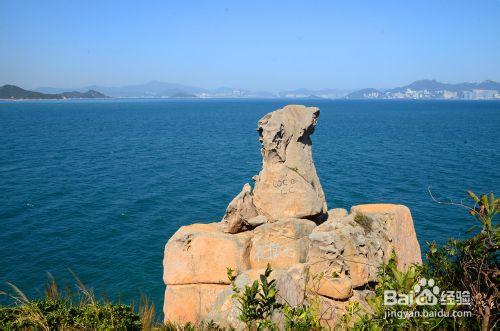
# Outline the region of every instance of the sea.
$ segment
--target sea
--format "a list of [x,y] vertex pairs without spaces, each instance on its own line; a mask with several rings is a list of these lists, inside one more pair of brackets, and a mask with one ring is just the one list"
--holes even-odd
[[[126,303],[137,303],[142,294],[149,296],[161,312],[164,290],[162,278],[162,257],[165,243],[179,227],[196,222],[219,222],[229,202],[261,168],[260,147],[256,130],[258,120],[267,113],[288,104],[302,104],[319,107],[321,112],[313,137],[313,155],[329,208],[344,207],[365,203],[395,203],[407,205],[411,209],[418,238],[424,254],[428,242],[444,243],[450,238],[463,238],[470,227],[478,224],[463,208],[435,202],[429,194],[430,189],[436,200],[468,203],[466,191],[500,193],[500,101],[371,101],[306,99],[302,100],[194,99],[109,99],[105,100],[19,101],[0,101],[0,291],[10,291],[7,282],[13,283],[33,299],[41,294],[49,273],[63,286],[75,284],[72,272],[99,296]],[[0,302],[6,304],[7,296],[1,296]]]

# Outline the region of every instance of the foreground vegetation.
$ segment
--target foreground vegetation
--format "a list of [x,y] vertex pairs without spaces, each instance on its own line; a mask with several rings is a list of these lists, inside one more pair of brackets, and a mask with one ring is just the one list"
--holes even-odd
[[[499,267],[500,257],[498,252],[500,235],[499,227],[495,219],[500,207],[500,200],[492,194],[478,197],[473,192],[467,192],[472,202],[470,206],[460,203],[481,227],[478,233],[465,240],[452,240],[440,247],[434,243],[430,243],[424,266],[412,266],[405,273],[397,270],[397,256],[393,256],[387,265],[380,269],[377,283],[372,289],[374,294],[368,298],[369,309],[363,308],[355,301],[348,305],[345,315],[340,317],[336,329],[375,330],[408,329],[413,330],[492,330],[498,328],[499,316],[498,306],[500,297],[498,287],[500,274]],[[0,330],[22,330],[26,329],[53,330],[222,330],[213,323],[179,325],[174,323],[164,324],[155,319],[155,306],[143,296],[138,306],[111,303],[105,300],[97,300],[92,290],[87,288],[74,274],[78,291],[60,290],[51,275],[42,299],[31,300],[12,284],[10,293],[0,292],[14,300],[11,306],[0,306]],[[240,306],[240,320],[251,330],[276,330],[277,326],[272,317],[277,313],[282,313],[287,330],[321,330],[320,302],[314,293],[309,293],[302,305],[295,307],[280,302],[275,282],[271,277],[272,270],[269,265],[264,274],[252,284],[240,289],[234,285],[235,277],[230,269],[227,275],[233,285],[234,295]],[[452,291],[467,291],[470,295],[470,305],[461,305],[451,297],[444,305],[420,305],[416,302],[400,303],[390,306],[384,305],[384,292],[391,289],[399,293],[410,293],[423,277],[433,280],[442,293]],[[427,316],[408,318],[391,312],[422,312],[426,310]],[[441,316],[436,312],[443,309],[451,316]],[[312,282],[317,281],[321,275],[310,278]],[[467,312],[467,314],[451,314],[454,312]]]
[[74,292],[71,288],[60,290],[53,277],[49,274],[49,280],[44,290],[44,298],[31,300],[13,284],[8,284],[12,287],[10,293],[1,293],[9,296],[14,302],[12,306],[0,307],[0,329],[5,330],[32,329],[48,330],[71,329],[96,329],[117,329],[138,330],[152,325],[154,316],[154,305],[150,305],[144,297],[136,313],[132,306],[112,303],[108,301],[100,301],[96,299],[92,290],[85,287],[81,281],[75,276],[78,291]]

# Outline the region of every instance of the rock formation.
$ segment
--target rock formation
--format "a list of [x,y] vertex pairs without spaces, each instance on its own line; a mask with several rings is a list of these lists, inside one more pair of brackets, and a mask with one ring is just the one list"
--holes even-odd
[[[319,108],[291,105],[265,115],[258,123],[259,140],[262,146],[261,150],[263,161],[263,166],[259,175],[254,176],[255,188],[252,193],[250,184],[246,184],[241,191],[228,206],[223,221],[227,233],[235,233],[253,228],[257,225],[287,218],[321,220],[326,217],[327,209],[325,197],[315,168],[312,156],[312,144],[310,136],[314,131],[319,113]],[[250,220],[258,215],[257,219]]]
[[326,200],[312,158],[312,142],[310,136],[314,131],[319,113],[319,109],[314,107],[294,106],[287,106],[282,109],[269,113],[258,122],[259,139],[262,145],[263,168],[260,174],[256,176],[253,202],[259,214],[265,215],[271,221],[287,218],[313,218],[322,217],[327,211]]
[[[403,205],[383,204],[371,204],[355,206],[349,211],[338,208],[327,211],[324,194],[313,163],[310,138],[320,111],[316,108],[298,106],[288,106],[264,116],[260,121],[258,129],[262,146],[263,169],[255,179],[255,189],[247,184],[228,206],[222,223],[196,224],[181,227],[166,244],[163,263],[166,288],[164,306],[165,320],[186,323],[212,320],[222,325],[242,328],[237,301],[233,297],[226,271],[229,266],[237,273],[236,286],[243,287],[259,277],[267,265],[271,264],[281,298],[291,305],[303,303],[305,293],[313,293],[320,298],[324,323],[332,323],[343,313],[350,301],[355,300],[364,304],[369,291],[364,289],[364,285],[376,280],[377,269],[388,261],[393,250],[398,255],[398,268],[404,270],[412,264],[421,264],[421,254],[409,209]],[[317,278],[313,275],[324,275]]]

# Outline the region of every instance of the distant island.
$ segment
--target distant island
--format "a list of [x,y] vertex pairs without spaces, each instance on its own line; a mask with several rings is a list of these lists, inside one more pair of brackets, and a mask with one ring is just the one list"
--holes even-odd
[[16,100],[31,99],[88,99],[105,98],[109,98],[109,97],[97,91],[93,90],[89,90],[86,92],[81,92],[75,91],[58,93],[50,94],[27,90],[14,85],[5,85],[0,87],[0,99]]

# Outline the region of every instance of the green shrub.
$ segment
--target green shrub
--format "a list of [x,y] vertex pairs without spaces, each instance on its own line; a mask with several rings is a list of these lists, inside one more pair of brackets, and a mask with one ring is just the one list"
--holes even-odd
[[233,270],[229,268],[227,270],[228,277],[231,282],[234,293],[233,297],[237,299],[240,305],[241,314],[239,315],[239,319],[246,324],[249,329],[255,329],[259,330],[268,329],[277,329],[275,323],[271,320],[271,316],[275,310],[281,309],[282,305],[277,302],[276,294],[277,293],[275,280],[269,280],[272,270],[269,263],[264,273],[260,275],[260,283],[257,279],[250,286],[246,285],[242,292],[234,283],[236,277],[233,273]]
[[235,283],[236,276],[233,274],[233,270],[228,267],[228,277],[231,283],[234,292],[233,297],[236,298],[240,305],[240,312],[239,319],[246,324],[249,330],[261,330],[266,329],[273,330],[277,330],[278,328],[271,318],[276,313],[282,314],[285,320],[285,328],[291,330],[305,330],[320,329],[320,324],[316,313],[311,304],[304,300],[303,304],[296,306],[292,306],[287,303],[282,304],[277,301],[278,293],[275,280],[270,280],[270,276],[272,272],[272,267],[268,264],[264,274],[260,275],[259,280],[255,280],[251,285],[246,285],[243,290],[239,289]]
[[442,306],[421,306],[414,302],[410,302],[401,304],[389,305],[384,305],[384,292],[390,290],[404,294],[412,293],[419,280],[423,274],[423,267],[414,265],[409,267],[407,271],[399,271],[397,268],[397,256],[393,253],[389,262],[380,269],[376,284],[374,288],[374,296],[366,298],[370,307],[370,311],[364,311],[357,305],[353,305],[345,316],[341,317],[341,322],[348,328],[352,328],[356,330],[386,330],[397,329],[420,330],[430,330],[436,328],[446,328],[446,319],[435,317],[417,317],[407,318],[403,314],[412,314],[426,310],[428,312],[437,311]]
[[285,319],[285,325],[288,330],[303,330],[320,329],[321,327],[317,315],[314,311],[309,304],[303,304],[296,307],[291,306],[287,304],[283,306],[283,312]]
[[469,190],[468,195],[474,204],[470,206],[458,204],[466,209],[482,226],[481,230],[477,235],[465,240],[450,240],[440,248],[434,243],[430,243],[425,268],[426,275],[439,281],[443,290],[455,290],[460,289],[468,291],[471,297],[471,304],[468,309],[475,315],[473,319],[462,319],[457,322],[467,328],[487,330],[496,328],[499,320],[498,308],[500,303],[500,296],[498,287],[500,274],[499,266],[500,262],[499,248],[500,230],[498,224],[493,223],[500,208],[500,199],[494,197],[493,193],[478,197]]

